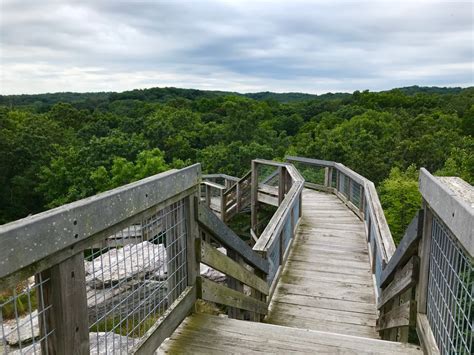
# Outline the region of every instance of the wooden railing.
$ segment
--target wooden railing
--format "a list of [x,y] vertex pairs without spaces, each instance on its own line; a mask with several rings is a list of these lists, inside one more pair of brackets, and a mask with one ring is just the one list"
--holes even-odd
[[[259,321],[267,314],[270,290],[277,282],[275,265],[282,266],[281,260],[275,261],[273,253],[277,241],[287,249],[299,219],[302,182],[296,170],[290,164],[260,161],[252,163],[277,167],[280,183],[276,190],[278,205],[276,216],[262,234],[265,241],[255,250],[235,234],[209,207],[212,189],[218,190],[224,216],[242,210],[251,203],[253,213],[257,212],[259,201],[256,169],[239,180],[226,177],[229,187],[208,180],[201,184],[200,164],[179,170],[173,170],[21,220],[0,226],[0,336],[2,352],[12,351],[73,354],[116,352],[152,354],[194,308],[197,298],[227,306],[229,317]],[[206,265],[225,275],[225,286],[200,275],[200,263]]]
[[376,286],[376,291],[378,297],[380,293],[381,276],[383,270],[395,252],[396,247],[384,215],[383,210],[374,185],[371,181],[353,171],[342,164],[330,161],[288,156],[286,160],[294,164],[305,179],[305,186],[336,194],[360,219],[364,221],[369,249],[369,256]]
[[339,163],[299,157],[287,157],[300,171],[305,178],[307,187],[334,193],[365,222],[370,259],[378,301],[377,306],[380,312],[377,324],[382,339],[405,342],[413,340],[412,332],[415,328],[426,353],[461,354],[472,354],[474,345],[473,300],[474,269],[473,264],[474,188],[459,178],[436,178],[425,169],[420,169],[420,191],[423,197],[423,207],[410,224],[396,249],[373,183]]
[[[195,254],[195,238],[199,237],[195,206],[200,179],[200,164],[178,170],[173,170],[42,213],[0,226],[0,293],[3,299],[0,305],[0,343],[4,353],[18,350],[23,353],[76,354],[101,353],[109,351],[152,353],[192,309],[197,296],[195,283],[198,270]],[[113,247],[102,241],[133,236],[133,240],[124,246]]]
[[[251,223],[252,229],[259,238],[253,248],[269,261],[269,267],[268,282],[270,286],[270,290],[269,301],[272,296],[288,256],[302,212],[302,193],[304,185],[304,179],[298,171],[292,164],[276,162],[259,159],[252,161],[252,202],[251,207],[252,211],[251,215],[252,219]],[[263,231],[259,234],[258,225],[258,213],[259,203],[276,204],[278,208]],[[259,179],[259,166],[276,168],[277,174],[271,173]],[[273,185],[268,185],[270,175],[276,182],[276,189]]]
[[208,206],[225,222],[229,221],[230,219],[250,206],[251,173],[250,171],[241,178],[238,178],[223,174],[213,174],[203,175],[203,180],[201,190],[202,191],[201,196]]
[[[198,239],[196,248],[198,261],[211,267],[227,276],[227,286],[215,282],[202,277],[198,277],[198,297],[203,299],[230,307],[228,314],[231,318],[243,319],[260,320],[267,312],[266,296],[270,293],[266,278],[268,271],[268,261],[260,256],[228,227],[208,208],[204,204],[199,204],[197,216],[201,232],[210,234],[212,243],[208,243],[204,239]],[[226,254],[222,253],[215,248],[222,245],[226,250]],[[244,290],[244,283],[250,289]]]

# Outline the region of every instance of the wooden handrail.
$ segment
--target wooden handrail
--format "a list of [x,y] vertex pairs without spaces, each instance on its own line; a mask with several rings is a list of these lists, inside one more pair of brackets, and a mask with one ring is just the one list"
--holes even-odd
[[249,264],[268,275],[268,261],[264,259],[251,248],[226,225],[206,206],[200,203],[198,206],[198,211],[197,216],[200,226],[208,232],[220,243],[227,248],[231,249],[239,253],[240,256]]

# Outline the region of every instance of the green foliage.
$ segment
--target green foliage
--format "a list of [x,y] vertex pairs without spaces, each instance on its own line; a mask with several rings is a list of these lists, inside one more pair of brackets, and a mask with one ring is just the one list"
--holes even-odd
[[395,242],[398,245],[403,236],[404,232],[413,218],[421,207],[421,195],[418,189],[418,172],[415,166],[411,165],[404,172],[397,168],[392,168],[388,178],[382,181],[379,188],[380,197],[384,212]]
[[[201,161],[204,172],[223,173],[240,176],[249,170],[251,160],[257,158],[282,160],[286,153],[341,162],[378,184],[388,178],[392,168],[396,166],[403,171],[413,164],[441,174],[457,175],[472,183],[474,174],[473,150],[474,88],[458,89],[410,87],[378,93],[366,91],[349,94],[334,94],[314,95],[291,93],[278,94],[272,93],[243,94],[170,88],[155,88],[116,93],[70,93],[0,96],[0,224],[103,191],[173,168],[179,168]],[[321,171],[303,171],[308,180],[321,181],[324,177]]]

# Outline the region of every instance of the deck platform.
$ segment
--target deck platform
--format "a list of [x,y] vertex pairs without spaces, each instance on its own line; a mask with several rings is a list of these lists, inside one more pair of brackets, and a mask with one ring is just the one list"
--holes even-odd
[[201,314],[194,314],[186,319],[171,336],[162,344],[157,353],[181,354],[186,353],[201,354],[246,353],[333,353],[422,354],[421,348],[413,345],[379,340],[378,334],[375,329],[377,316],[376,302],[366,240],[364,225],[345,204],[334,195],[305,189],[303,193],[303,215],[286,265],[270,305],[270,311],[264,323],[251,322]]
[[373,281],[370,266],[364,224],[334,195],[305,189],[303,193],[303,216],[286,266],[270,306],[269,323],[300,328],[373,338],[379,338],[375,330],[377,315]]

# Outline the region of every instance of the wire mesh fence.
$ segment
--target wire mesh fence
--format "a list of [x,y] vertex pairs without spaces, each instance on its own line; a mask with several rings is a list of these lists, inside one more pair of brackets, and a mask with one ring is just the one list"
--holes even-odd
[[187,284],[186,253],[186,225],[184,200],[181,200],[143,219],[140,224],[132,224],[111,237],[118,241],[125,236],[134,235],[134,243],[120,245],[92,250],[87,257],[85,265],[91,354],[102,353],[104,348],[110,353],[128,353],[142,338],[150,327],[154,325],[172,303],[184,290]]
[[321,166],[308,165],[308,164],[296,162],[291,162],[297,169],[306,181],[307,182],[319,185],[325,185],[325,167]]
[[46,321],[48,313],[52,311],[52,306],[48,304],[45,295],[45,289],[50,281],[49,277],[44,279],[40,273],[36,277],[32,277],[23,281],[18,283],[13,289],[7,291],[5,290],[0,293],[0,354],[49,354],[48,341],[55,330]]
[[474,322],[473,298],[474,270],[472,261],[464,251],[457,244],[455,239],[441,221],[434,217],[432,224],[432,238],[430,252],[430,269],[428,286],[427,315],[438,346],[442,354],[472,354],[474,350],[473,343]]

